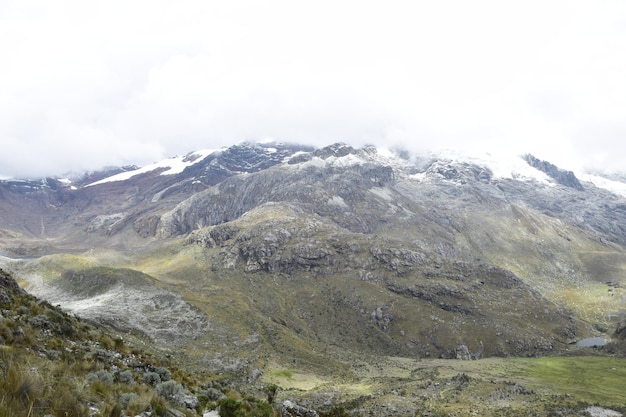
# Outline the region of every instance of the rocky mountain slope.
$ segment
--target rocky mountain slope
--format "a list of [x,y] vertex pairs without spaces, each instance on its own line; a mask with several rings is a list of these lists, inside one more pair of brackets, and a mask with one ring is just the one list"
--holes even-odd
[[144,170],[122,169],[72,180],[10,181],[0,182],[0,245],[4,267],[13,271],[23,286],[50,301],[124,331],[137,332],[184,356],[187,362],[217,371],[226,369],[254,380],[274,367],[297,366],[320,375],[352,376],[355,355],[396,356],[411,358],[466,358],[555,355],[570,351],[572,342],[595,335],[611,340],[625,309],[626,201],[622,196],[530,155],[510,161],[436,155],[417,156],[338,144],[321,149],[278,143],[243,143],[226,149],[194,153]]

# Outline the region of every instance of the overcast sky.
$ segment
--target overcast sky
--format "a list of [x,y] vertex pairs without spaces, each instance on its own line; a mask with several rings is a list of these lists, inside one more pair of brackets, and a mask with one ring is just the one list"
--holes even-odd
[[400,145],[417,150],[443,147],[531,152],[571,170],[586,166],[620,169],[626,155],[626,2],[622,0],[428,1],[295,1],[235,1],[183,0],[172,1],[0,0],[0,177],[34,177],[100,168],[107,165],[144,164],[197,149],[216,148],[243,140],[270,139],[323,145],[343,140],[356,146],[366,144]]

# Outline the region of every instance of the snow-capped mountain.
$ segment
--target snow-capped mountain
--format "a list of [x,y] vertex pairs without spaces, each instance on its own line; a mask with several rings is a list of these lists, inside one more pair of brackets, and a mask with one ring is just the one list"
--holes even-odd
[[[377,173],[370,179],[374,185],[381,179],[387,188],[390,183],[407,184],[420,190],[420,184],[448,189],[452,185],[479,188],[489,194],[500,193],[503,199],[517,199],[557,217],[567,213],[571,217],[563,220],[609,232],[613,240],[625,241],[610,225],[597,225],[616,215],[599,213],[601,207],[613,207],[626,192],[626,182],[621,178],[610,179],[597,174],[575,174],[528,155],[469,154],[450,151],[413,156],[405,151],[391,151],[370,146],[356,149],[346,144],[337,144],[319,149],[298,145],[278,143],[242,143],[228,148],[196,151],[141,167],[128,167],[90,174],[74,180],[48,178],[40,181],[16,180],[0,182],[4,211],[8,214],[4,220],[10,231],[37,237],[57,237],[56,228],[61,236],[67,231],[66,216],[71,215],[76,225],[83,224],[70,234],[100,231],[107,235],[120,231],[132,223],[134,231],[143,237],[165,233],[174,235],[235,217],[263,202],[302,197],[283,195],[292,187],[297,190],[308,181],[308,173],[346,172],[346,176]],[[223,209],[217,208],[210,214],[184,214],[188,219],[179,231],[164,231],[163,222],[171,216],[170,210],[178,210],[207,194],[220,194],[219,189],[232,182],[245,184],[256,180],[245,175],[254,173],[267,179],[266,189],[257,188],[243,200],[229,206],[230,214],[217,216]],[[341,178],[334,178],[323,187],[336,187]],[[345,183],[346,190],[359,188],[357,184]],[[512,196],[505,195],[512,186],[516,189]],[[311,202],[323,206],[324,200]],[[588,202],[587,209],[583,209],[583,200]],[[585,211],[593,214],[585,220]],[[570,198],[564,194],[586,198]],[[558,211],[554,210],[555,204],[561,206]],[[206,211],[200,203],[200,211]],[[48,201],[42,206],[41,199]]]
[[[93,267],[130,268],[152,277],[160,290],[168,290],[184,311],[193,311],[208,339],[215,338],[233,354],[247,354],[275,339],[278,325],[285,345],[298,346],[297,357],[314,357],[329,346],[378,354],[451,357],[461,343],[486,355],[548,354],[567,348],[569,342],[602,332],[608,337],[623,308],[620,302],[626,282],[626,201],[620,193],[621,179],[579,175],[529,155],[511,156],[444,153],[420,155],[340,143],[321,148],[281,143],[242,143],[223,149],[194,152],[140,168],[126,168],[90,174],[78,180],[8,181],[0,183],[0,251],[9,258],[26,258],[27,277],[39,268],[60,281],[56,290],[40,279],[31,284],[46,294],[61,295],[67,276],[93,276]],[[106,298],[106,315],[124,329],[147,320],[134,317],[140,296],[132,286],[103,287],[102,299],[62,297],[54,300],[83,308],[80,313],[99,318]],[[185,336],[176,332],[166,339],[184,345]]]

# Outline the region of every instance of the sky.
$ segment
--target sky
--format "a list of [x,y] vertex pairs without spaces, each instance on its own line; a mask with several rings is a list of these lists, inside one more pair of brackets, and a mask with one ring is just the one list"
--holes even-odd
[[340,141],[357,146],[368,144],[422,151],[445,148],[458,150],[529,153],[568,169],[626,170],[626,43],[626,3],[622,0],[537,0],[515,1],[485,0],[398,1],[198,0],[157,1],[131,0],[1,0],[0,5],[0,177],[33,178],[130,164],[141,165],[200,149],[213,149],[247,140],[269,139],[322,146]]

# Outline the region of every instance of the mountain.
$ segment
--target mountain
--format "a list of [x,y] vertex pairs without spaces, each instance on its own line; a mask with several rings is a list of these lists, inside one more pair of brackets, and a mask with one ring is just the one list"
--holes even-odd
[[367,366],[387,358],[464,358],[563,356],[578,350],[571,343],[596,336],[609,341],[602,353],[624,352],[622,337],[626,277],[626,201],[619,191],[620,177],[579,176],[529,155],[512,158],[442,154],[412,155],[405,151],[390,152],[373,147],[355,148],[343,143],[321,148],[283,143],[243,143],[219,150],[197,151],[143,168],[129,167],[69,180],[0,181],[0,248],[3,267],[13,272],[22,286],[34,294],[114,329],[151,341],[189,367],[233,374],[248,382],[273,381],[291,368],[324,381],[358,377]]

